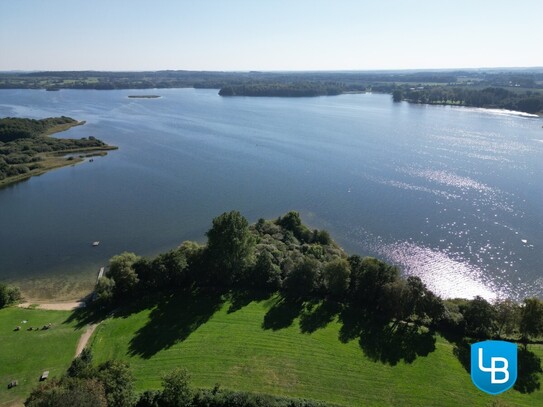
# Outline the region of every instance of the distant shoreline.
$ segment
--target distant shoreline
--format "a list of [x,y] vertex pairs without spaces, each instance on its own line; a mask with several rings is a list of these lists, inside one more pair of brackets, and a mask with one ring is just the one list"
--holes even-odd
[[429,102],[425,103],[406,100],[401,100],[404,102],[415,105],[443,106],[447,106],[461,108],[472,109],[476,110],[490,113],[494,114],[511,115],[528,118],[539,118],[543,117],[543,112],[531,113],[521,111],[517,110],[513,110],[496,107],[484,107],[461,104],[457,103],[437,102]]

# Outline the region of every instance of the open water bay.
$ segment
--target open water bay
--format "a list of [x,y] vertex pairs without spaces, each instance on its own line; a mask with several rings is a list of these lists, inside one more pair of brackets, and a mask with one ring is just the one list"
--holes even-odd
[[[32,90],[0,90],[0,116],[41,118],[64,115],[88,122],[56,137],[97,137],[120,149],[76,166],[62,168],[0,190],[0,280],[17,281],[45,278],[80,278],[91,283],[110,257],[125,250],[148,256],[174,247],[186,239],[202,241],[213,217],[236,208],[252,222],[260,218],[274,218],[290,210],[298,210],[308,225],[329,230],[336,241],[350,253],[377,256],[400,266],[404,273],[418,275],[437,293],[449,297],[543,296],[543,120],[502,111],[393,103],[390,95],[358,94],[313,98],[219,97],[216,90],[157,89],[140,91],[63,90],[56,92]],[[159,94],[160,99],[128,99],[132,94]],[[100,241],[100,246],[93,248],[91,242]]]

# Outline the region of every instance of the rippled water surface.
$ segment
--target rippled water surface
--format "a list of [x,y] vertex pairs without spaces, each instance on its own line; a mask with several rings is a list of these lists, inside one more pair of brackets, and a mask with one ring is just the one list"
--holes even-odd
[[[366,94],[311,98],[220,98],[215,90],[180,89],[139,91],[163,96],[159,99],[128,99],[134,91],[63,91],[0,90],[0,116],[42,117],[67,115],[88,123],[57,136],[62,137],[95,136],[121,148],[108,156],[58,170],[0,190],[0,278],[5,280],[79,274],[90,280],[111,255],[127,250],[149,256],[188,239],[202,240],[212,218],[226,210],[238,209],[251,220],[275,217],[291,209],[299,210],[305,222],[316,228],[327,228],[348,252],[381,257],[400,266],[405,273],[418,275],[437,292],[446,296],[543,296],[543,120],[502,111],[391,103],[391,96]],[[96,249],[90,245],[95,239],[102,242]]]

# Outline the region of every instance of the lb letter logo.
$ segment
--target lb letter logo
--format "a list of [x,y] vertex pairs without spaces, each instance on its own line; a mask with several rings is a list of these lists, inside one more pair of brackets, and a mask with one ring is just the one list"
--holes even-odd
[[516,381],[517,377],[517,345],[513,343],[502,341],[483,341],[471,345],[471,378],[476,387],[485,392],[492,395],[496,395],[506,391],[512,387]]

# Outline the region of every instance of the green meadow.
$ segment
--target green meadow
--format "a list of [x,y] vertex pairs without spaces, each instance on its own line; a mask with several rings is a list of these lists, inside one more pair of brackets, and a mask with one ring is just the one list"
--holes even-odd
[[[264,300],[231,299],[226,301],[220,296],[186,294],[162,298],[158,303],[136,310],[120,311],[106,319],[99,325],[90,343],[97,363],[110,359],[121,359],[129,362],[134,372],[138,391],[160,387],[161,375],[176,367],[185,367],[191,372],[193,386],[210,388],[218,384],[223,388],[321,400],[347,406],[459,406],[543,406],[543,392],[539,390],[523,393],[513,389],[497,397],[485,395],[473,386],[469,374],[457,357],[456,345],[439,336],[433,336],[426,332],[420,340],[396,342],[367,332],[358,338],[349,339],[343,322],[318,303],[311,309],[284,304],[276,297]],[[51,377],[63,375],[72,358],[85,321],[76,319],[70,312],[9,308],[0,310],[0,406],[20,405],[36,385],[42,372],[49,369]],[[530,344],[529,349],[539,357],[543,358],[543,346]],[[52,323],[52,329],[27,331],[28,326],[40,327]],[[18,380],[19,386],[8,390],[6,385],[12,380]],[[543,376],[538,374],[536,382],[541,382]],[[19,331],[13,331],[17,325],[23,328]]]
[[[42,373],[48,370],[51,377],[59,376],[64,373],[74,356],[77,342],[81,334],[81,330],[77,329],[74,323],[66,322],[71,313],[67,311],[54,311],[30,309],[12,308],[0,309],[0,406],[21,405],[32,389],[39,383],[39,379]],[[13,380],[18,380],[18,386],[11,389],[6,386]],[[51,322],[51,328],[47,330],[40,329]],[[38,330],[27,331],[28,327],[39,328]],[[21,331],[14,331],[16,326],[21,326]],[[21,323],[26,319],[27,323]]]
[[[159,388],[161,375],[177,366],[187,368],[192,376],[193,385],[199,387],[212,387],[217,384],[224,388],[327,401],[347,406],[369,405],[374,406],[532,406],[543,405],[543,392],[539,390],[524,394],[512,389],[497,398],[484,394],[471,383],[470,375],[456,356],[455,345],[438,336],[422,335],[423,341],[394,341],[368,333],[352,340],[346,339],[345,326],[317,305],[315,312],[308,314],[280,303],[277,297],[259,301],[223,301],[218,297],[189,295],[163,298],[158,304],[145,309],[108,318],[99,326],[91,343],[96,363],[113,358],[128,361],[134,370],[137,390]],[[539,345],[531,345],[530,350],[543,358],[543,348]]]

